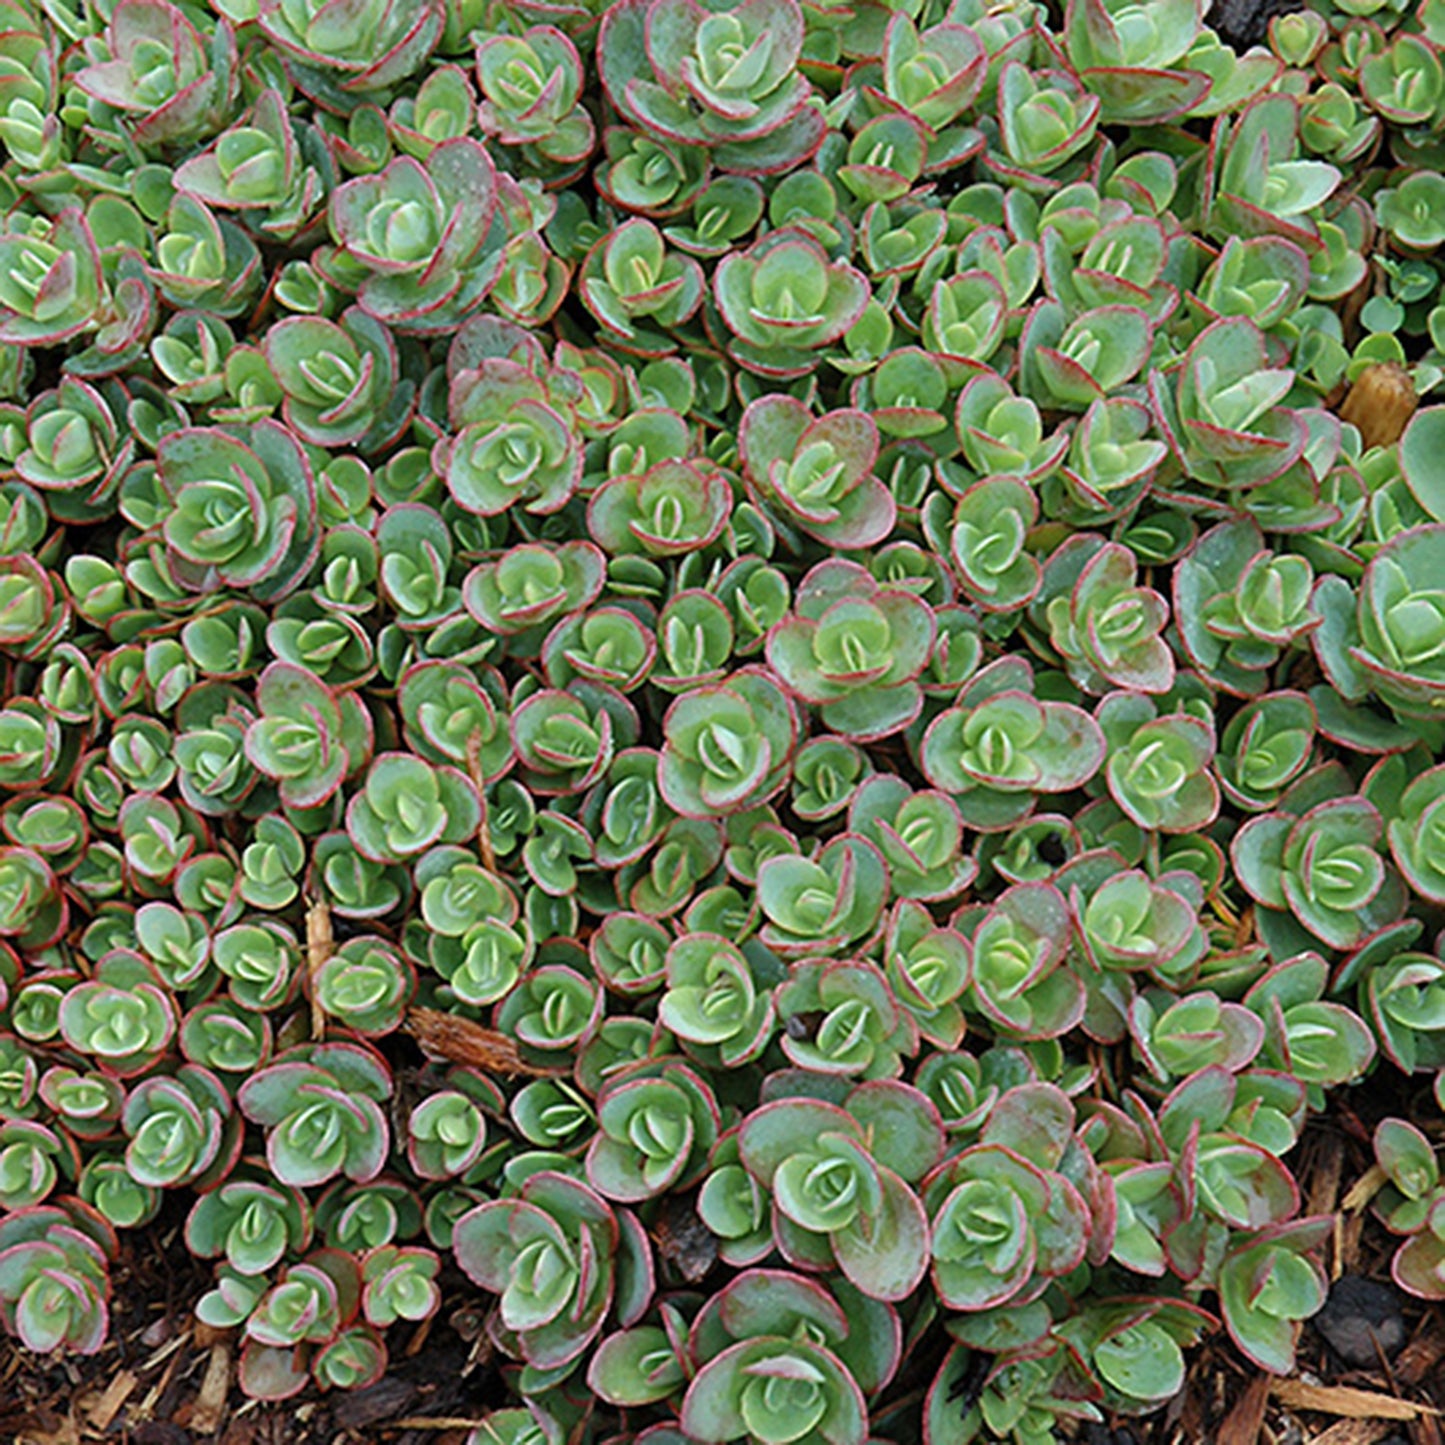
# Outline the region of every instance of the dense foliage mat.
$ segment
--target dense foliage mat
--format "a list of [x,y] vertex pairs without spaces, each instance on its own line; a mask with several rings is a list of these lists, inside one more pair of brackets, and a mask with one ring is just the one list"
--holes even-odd
[[[743,0],[0,0],[0,835],[0,1321],[34,1351],[100,1349],[119,1230],[143,1228],[176,1190],[190,1252],[215,1266],[199,1319],[238,1333],[243,1388],[266,1399],[377,1380],[394,1325],[424,1321],[471,1279],[514,1396],[475,1436],[491,1444],[1050,1440],[1108,1412],[1147,1413],[1178,1393],[1189,1347],[1220,1326],[1255,1367],[1289,1373],[1301,1323],[1323,1304],[1329,1216],[1305,1216],[1289,1159],[1310,1112],[1380,1070],[1445,1079],[1445,406],[1427,404],[1445,369],[1445,0],[1327,0],[1286,16],[1234,2],[1210,29],[1198,0]],[[1392,1117],[1376,1133],[1375,1212],[1400,1239],[1393,1275],[1415,1296],[1445,1298],[1445,1181],[1426,1133]]]

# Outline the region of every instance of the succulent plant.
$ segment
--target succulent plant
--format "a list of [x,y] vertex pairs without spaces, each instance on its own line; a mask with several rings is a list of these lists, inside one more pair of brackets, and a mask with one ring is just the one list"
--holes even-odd
[[627,119],[660,140],[714,147],[720,166],[747,174],[789,169],[807,159],[822,141],[824,130],[808,102],[812,90],[798,69],[805,33],[804,10],[793,0],[751,0],[740,9],[714,12],[665,0],[629,0],[610,9],[597,41],[600,76],[609,97]]
[[484,146],[464,136],[443,140],[421,161],[411,156],[398,156],[376,174],[360,176],[337,187],[331,194],[327,218],[340,254],[328,264],[346,290],[356,291],[358,307],[375,320],[410,331],[431,332],[455,326],[479,304],[499,274],[500,248],[490,238],[496,201],[494,170]]
[[85,1354],[97,1353],[105,1342],[109,1322],[108,1307],[110,1291],[107,1251],[83,1226],[59,1207],[41,1204],[9,1213],[0,1224],[0,1320],[31,1349],[48,1352],[63,1347]]
[[391,1080],[384,1066],[360,1047],[347,1044],[298,1045],[299,1051],[284,1055],[246,1081],[237,1096],[237,1104],[248,1119],[267,1129],[267,1159],[278,1181],[298,1188],[323,1183],[343,1172],[358,1183],[374,1179],[384,1166],[389,1142],[388,1122],[379,1106],[391,1093]]
[[501,1295],[501,1321],[527,1359],[538,1368],[551,1369],[575,1359],[596,1336],[613,1301],[619,1234],[618,1218],[604,1200],[580,1182],[552,1171],[541,1170],[530,1176],[513,1198],[481,1204],[457,1221],[452,1240],[460,1267],[478,1284]]
[[260,1401],[374,1385],[454,1310],[459,1263],[500,1382],[476,1441],[1046,1442],[1156,1411],[1179,1392],[1210,1329],[1256,1369],[1284,1374],[1327,1285],[1302,1138],[1358,1115],[1376,1127],[1370,1201],[1406,1292],[1445,1298],[1445,1207],[1427,1089],[1394,1119],[1392,1069],[1445,1097],[1445,764],[1445,405],[1441,4],[1354,0],[1271,18],[1188,0],[918,0],[903,6],[716,0],[0,1],[0,1219],[0,1325],[36,1351],[102,1347],[118,1233],[185,1218],[184,1247],[215,1270],[196,1317],[236,1336],[240,1387]]

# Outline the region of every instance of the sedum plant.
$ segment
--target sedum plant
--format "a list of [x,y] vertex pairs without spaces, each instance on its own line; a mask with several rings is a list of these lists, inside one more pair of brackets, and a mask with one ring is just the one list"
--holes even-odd
[[124,1230],[165,1227],[214,1273],[196,1317],[233,1335],[242,1391],[271,1402],[384,1383],[390,1359],[456,1327],[499,1368],[472,1445],[1064,1441],[1164,1411],[1217,1348],[1284,1375],[1324,1294],[1333,1221],[1306,1204],[1318,1133],[1374,1141],[1371,1204],[1403,1290],[1445,1298],[1445,1216],[1431,1113],[1444,1096],[1445,304],[1440,4],[1346,0],[1261,20],[1186,0],[913,0],[897,6],[794,0],[2,0],[0,44],[0,1326],[34,1352],[101,1350]]

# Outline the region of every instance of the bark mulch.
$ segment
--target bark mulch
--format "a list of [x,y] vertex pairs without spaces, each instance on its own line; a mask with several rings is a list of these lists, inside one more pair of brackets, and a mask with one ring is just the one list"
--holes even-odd
[[[487,1410],[510,1402],[485,1333],[486,1302],[454,1271],[444,1280],[444,1307],[439,1316],[397,1339],[386,1376],[366,1391],[326,1394],[312,1389],[278,1405],[246,1400],[235,1382],[236,1339],[196,1323],[191,1306],[210,1284],[210,1271],[186,1252],[182,1236],[184,1205],[178,1200],[147,1230],[122,1236],[122,1255],[115,1266],[111,1340],[94,1357],[37,1357],[0,1336],[0,1441],[22,1445],[78,1445],[93,1440],[149,1445],[462,1445]],[[1377,1113],[1409,1113],[1402,1100],[1361,1093],[1375,1107],[1365,1119],[1340,1106],[1312,1123],[1292,1160],[1302,1187],[1302,1213],[1341,1211],[1324,1263],[1332,1281],[1344,1281],[1328,1319],[1303,1331],[1296,1376],[1283,1380],[1262,1376],[1240,1357],[1221,1330],[1194,1353],[1185,1390],[1151,1418],[1090,1426],[1077,1437],[1083,1445],[1445,1445],[1445,1307],[1407,1298],[1390,1284],[1389,1264],[1397,1243],[1372,1219],[1367,1205],[1379,1183],[1368,1144]],[[1445,1140],[1438,1112],[1422,1110],[1421,1127]],[[1360,1284],[1364,1280],[1388,1286],[1386,1293]]]

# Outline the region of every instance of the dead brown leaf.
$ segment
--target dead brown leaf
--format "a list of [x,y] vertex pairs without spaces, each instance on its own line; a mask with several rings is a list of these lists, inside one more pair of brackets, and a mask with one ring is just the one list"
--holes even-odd
[[1307,1213],[1311,1215],[1331,1213],[1336,1211],[1344,1165],[1344,1150],[1340,1140],[1327,1137],[1322,1148],[1316,1152],[1314,1160],[1315,1164],[1310,1181]]
[[559,1070],[534,1065],[522,1058],[514,1040],[509,1036],[458,1015],[430,1008],[412,1008],[402,1028],[413,1037],[428,1057],[480,1069],[486,1073],[511,1078],[519,1075],[542,1077],[554,1075]]

